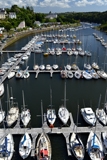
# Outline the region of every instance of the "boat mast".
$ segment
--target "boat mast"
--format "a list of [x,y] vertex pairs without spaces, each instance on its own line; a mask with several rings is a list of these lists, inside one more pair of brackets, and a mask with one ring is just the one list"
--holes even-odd
[[77,117],[76,128],[76,133],[77,133],[78,121],[79,109],[79,104],[78,106]]
[[64,106],[66,109],[66,81],[65,81],[64,94]]
[[22,89],[22,93],[23,103],[24,112],[25,110],[25,104],[24,95],[24,91]]
[[[98,105],[98,110],[99,110],[101,99],[101,93],[100,95]],[[96,119],[96,123],[97,125],[98,118]],[[96,130],[96,126],[95,124],[95,129],[94,134]]]
[[41,111],[42,123],[42,129],[44,132],[43,123],[43,104],[41,99]]

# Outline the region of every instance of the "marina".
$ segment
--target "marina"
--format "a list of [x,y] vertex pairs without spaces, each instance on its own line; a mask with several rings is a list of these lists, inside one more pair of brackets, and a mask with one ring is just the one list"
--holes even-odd
[[[17,72],[14,68],[21,62],[21,56],[14,64],[6,74],[7,75],[2,76],[1,82],[4,83],[5,90],[4,94],[1,98],[3,109],[7,114],[8,110],[6,104],[7,99],[6,88],[7,84],[12,87],[14,96],[15,96],[16,100],[17,98],[20,114],[22,110],[22,95],[21,93],[24,89],[25,99],[26,103],[31,113],[31,121],[28,127],[23,128],[20,124],[21,117],[19,113],[19,116],[17,122],[14,127],[10,127],[3,129],[1,126],[0,131],[0,138],[5,134],[11,133],[15,141],[15,153],[12,155],[14,160],[17,156],[19,160],[21,158],[18,152],[19,147],[19,138],[27,132],[31,136],[32,142],[32,147],[30,156],[27,158],[35,157],[35,153],[36,143],[39,135],[44,131],[49,137],[52,144],[52,160],[68,160],[72,158],[73,160],[77,159],[72,155],[69,139],[70,136],[74,131],[81,136],[85,147],[86,141],[90,132],[95,131],[97,135],[101,138],[101,133],[107,131],[107,125],[103,126],[98,120],[95,126],[91,126],[86,124],[83,119],[79,111],[78,127],[76,123],[77,108],[77,104],[79,104],[80,108],[87,107],[91,106],[95,112],[98,107],[98,103],[99,95],[102,94],[101,104],[101,108],[103,108],[104,101],[105,97],[106,85],[106,80],[101,79],[97,81],[93,79],[91,81],[87,81],[83,78],[79,81],[73,78],[71,82],[68,78],[63,78],[66,80],[61,80],[61,69],[66,72],[70,71],[66,69],[67,64],[72,64],[75,60],[76,55],[68,56],[65,51],[61,56],[52,55],[54,56],[50,55],[46,57],[41,53],[31,53],[29,57],[28,60],[24,61],[24,64],[20,66],[20,69],[23,73],[26,69],[30,74],[29,78],[25,79],[25,78],[16,79],[15,75],[10,81],[7,78],[8,73],[12,71]],[[64,83],[66,81],[67,98],[68,100],[66,106],[70,113],[69,123],[65,126],[61,123],[57,115],[56,121],[53,128],[50,128],[46,118],[47,108],[50,108],[49,104],[50,94],[49,90],[51,85],[53,93],[53,108],[55,108],[56,114],[62,102]],[[49,63],[51,67],[50,71],[45,69],[43,70],[37,69],[39,70],[33,70],[34,58],[34,54],[35,54],[35,64],[41,65],[42,63],[46,67]],[[85,71],[84,70],[83,65],[85,60],[85,56],[79,56],[77,63],[80,69],[76,71]],[[41,127],[40,107],[40,103],[41,99],[43,100],[44,118],[43,127]],[[105,55],[105,48],[103,48],[100,60],[102,60],[98,65],[103,66],[104,59]],[[56,70],[52,69],[53,64],[58,64],[59,68]],[[5,52],[4,55],[2,53],[1,58],[6,57],[2,60],[7,60],[7,55]],[[86,151],[84,160],[85,159],[89,160],[90,159]],[[20,49],[16,47],[16,51],[21,49],[26,44],[20,45]],[[74,76],[75,70],[70,69]],[[8,54],[13,56],[15,52]],[[92,33],[95,32],[92,28]],[[104,150],[105,155],[107,150]],[[24,50],[23,56],[26,52]],[[93,39],[93,35],[90,37]],[[91,56],[94,58],[94,54]],[[9,48],[6,49],[8,52]]]

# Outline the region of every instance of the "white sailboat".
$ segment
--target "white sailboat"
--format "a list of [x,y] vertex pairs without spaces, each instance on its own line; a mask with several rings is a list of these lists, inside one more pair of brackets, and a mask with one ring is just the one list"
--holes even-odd
[[25,107],[24,93],[22,90],[23,103],[23,109],[21,113],[21,120],[24,126],[26,127],[31,119],[31,117],[30,110],[26,108]]
[[2,110],[1,98],[0,100],[0,123],[4,120],[5,116],[5,111]]
[[[77,125],[76,127],[76,132],[73,132],[70,137],[70,146],[73,153],[77,160],[83,160],[85,155],[85,151],[83,143],[79,136],[78,137],[77,130]],[[78,113],[77,115],[77,123],[78,125]],[[78,111],[79,113],[79,109],[78,107]]]
[[[48,136],[49,135],[45,133],[43,128],[44,127],[42,127],[43,131],[42,132],[39,136],[37,142],[35,151],[36,153],[37,160],[51,160],[52,152],[51,144],[50,140]],[[43,114],[42,105],[42,101],[41,103],[42,117],[42,126],[43,126]]]
[[4,93],[4,84],[2,82],[0,85],[0,95],[1,97]]
[[86,147],[88,153],[91,160],[103,160],[104,156],[103,151],[103,147],[101,141],[98,136],[97,136],[95,132],[91,131],[89,134]]
[[102,139],[103,144],[107,152],[107,132],[106,131],[101,133]]
[[32,143],[31,144],[31,139],[28,133],[26,132],[22,137],[19,144],[19,152],[20,156],[24,159],[28,157],[31,151]]
[[11,71],[8,75],[8,79],[10,79],[15,76],[15,72],[13,71]]
[[65,81],[65,85],[64,96],[64,105],[61,105],[58,111],[58,116],[60,120],[61,120],[64,125],[66,125],[68,121],[69,117],[69,112],[67,108],[66,107],[66,83]]
[[19,111],[18,104],[13,102],[12,89],[11,87],[11,97],[9,97],[8,85],[7,87],[8,101],[9,105],[9,109],[8,113],[6,117],[7,126],[9,127],[13,124],[15,123],[19,116]]
[[55,109],[52,108],[52,90],[50,88],[50,104],[51,108],[49,109],[47,109],[47,120],[49,123],[51,128],[52,128],[55,122],[56,118],[56,114]]
[[0,160],[11,160],[13,156],[14,150],[14,143],[12,134],[8,133],[10,134],[8,134],[2,138],[1,137],[0,144]]

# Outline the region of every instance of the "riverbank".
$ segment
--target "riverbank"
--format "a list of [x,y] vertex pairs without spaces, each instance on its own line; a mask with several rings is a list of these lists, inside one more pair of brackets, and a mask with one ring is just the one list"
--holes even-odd
[[18,40],[29,35],[34,34],[35,34],[35,35],[39,33],[48,31],[52,30],[63,29],[69,27],[74,27],[79,25],[77,24],[74,24],[70,25],[65,25],[67,26],[64,25],[60,26],[56,26],[46,27],[38,29],[26,30],[19,32],[14,33],[12,37],[7,39],[6,41],[1,43],[0,47],[0,51],[4,50],[4,49]]

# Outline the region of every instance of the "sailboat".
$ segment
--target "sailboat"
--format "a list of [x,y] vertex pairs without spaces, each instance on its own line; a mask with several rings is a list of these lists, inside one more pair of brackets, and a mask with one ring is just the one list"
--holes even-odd
[[[42,128],[42,133],[39,135],[36,146],[36,151],[35,149],[36,153],[37,160],[51,160],[51,158],[52,152],[50,138],[49,140],[48,134],[45,133],[43,127]],[[43,110],[42,112],[42,126],[43,124]],[[42,109],[42,100],[41,102],[41,111]]]
[[50,88],[50,104],[51,108],[49,109],[47,109],[47,120],[49,123],[51,128],[52,127],[53,127],[54,124],[56,119],[56,114],[55,109],[52,108],[52,90]]
[[26,132],[22,137],[19,144],[19,152],[20,156],[24,159],[28,157],[31,151],[32,143],[31,144],[31,139],[28,133]]
[[16,103],[14,103],[13,98],[12,91],[12,87],[11,90],[11,97],[9,97],[8,85],[7,87],[8,101],[9,105],[9,109],[8,113],[6,117],[7,126],[9,127],[13,124],[15,123],[19,116],[19,111],[18,104]]
[[0,95],[1,97],[4,93],[4,84],[2,82],[0,85]]
[[101,142],[99,138],[96,134],[95,132],[91,131],[88,137],[86,148],[87,148],[87,151],[89,155],[91,160],[103,160],[104,156],[103,151],[103,147]]
[[30,74],[28,70],[29,66],[26,66],[28,67],[24,70],[23,75],[24,78],[28,78],[30,75]]
[[[76,134],[74,131],[72,134],[70,138],[70,146],[73,153],[77,160],[83,160],[84,159],[85,151],[84,146],[80,138],[77,133],[77,127],[76,128]],[[78,123],[78,113],[77,115],[77,125]]]
[[66,125],[68,121],[69,117],[69,112],[67,108],[66,107],[66,83],[65,81],[65,85],[64,98],[64,105],[61,105],[58,111],[58,116],[60,120],[61,120],[64,125]]
[[1,98],[0,100],[0,123],[4,120],[5,116],[5,111],[2,110]]
[[[90,132],[88,138],[86,148],[88,153],[91,160],[103,160],[104,156],[102,143],[100,138],[97,136],[95,132],[96,131],[96,127],[95,125],[95,131],[92,131]],[[100,105],[101,96],[100,95],[99,101],[99,105]],[[97,107],[99,108],[99,106]]]
[[23,109],[21,113],[21,120],[24,126],[26,127],[31,119],[31,117],[30,110],[26,108],[25,107],[24,93],[22,90],[23,103]]
[[35,63],[35,52],[34,54],[34,64],[33,68],[34,70],[38,70],[39,68],[40,67],[36,64]]
[[14,150],[14,143],[12,134],[8,133],[10,134],[8,134],[1,138],[0,143],[0,160],[11,160],[13,156]]

